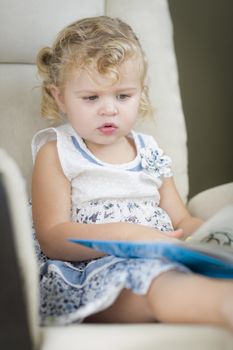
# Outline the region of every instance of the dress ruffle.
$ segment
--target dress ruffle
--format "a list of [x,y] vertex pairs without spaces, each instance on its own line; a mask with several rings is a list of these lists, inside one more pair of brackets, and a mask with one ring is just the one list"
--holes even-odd
[[172,263],[164,258],[152,259],[127,259],[117,258],[113,256],[107,256],[105,257],[87,262],[75,263],[71,263],[49,260],[43,266],[41,272],[41,320],[43,325],[58,324],[62,325],[82,322],[85,317],[109,307],[113,303],[124,288],[132,290],[135,294],[144,295],[147,293],[152,281],[162,273],[169,270],[174,269],[185,272],[189,270],[180,264]]

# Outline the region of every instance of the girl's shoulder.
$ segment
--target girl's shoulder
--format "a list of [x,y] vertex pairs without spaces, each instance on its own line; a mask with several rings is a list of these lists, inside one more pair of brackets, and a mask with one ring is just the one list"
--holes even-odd
[[74,151],[74,147],[72,143],[73,131],[69,124],[65,124],[57,127],[51,127],[38,131],[33,137],[31,146],[32,148],[32,154],[33,162],[34,164],[40,149],[44,153],[48,153],[52,152],[57,154],[63,172],[70,181],[71,178],[74,171],[74,164],[79,164],[80,158],[79,153]]
[[66,139],[70,138],[71,134],[70,126],[68,124],[64,124],[57,127],[51,127],[44,129],[40,130],[33,136],[31,145],[32,149],[32,153],[33,161],[35,161],[36,156],[42,146],[52,141],[56,141],[57,146],[59,145],[57,144],[65,143]]

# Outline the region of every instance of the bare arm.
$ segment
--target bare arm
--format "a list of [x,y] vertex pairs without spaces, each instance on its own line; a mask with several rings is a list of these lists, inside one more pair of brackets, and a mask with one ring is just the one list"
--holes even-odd
[[90,224],[75,223],[70,220],[71,206],[70,183],[63,172],[59,161],[55,141],[48,143],[42,147],[37,156],[34,168],[32,182],[32,196],[33,218],[36,230],[37,237],[44,253],[50,258],[71,261],[78,261],[96,258],[105,255],[91,249],[83,247],[79,245],[68,242],[68,238],[110,240],[145,240],[149,241],[156,240],[166,240],[175,241],[180,237],[181,233],[177,232],[166,235],[159,231],[145,226],[126,223]]
[[168,214],[172,221],[174,229],[183,229],[184,238],[192,234],[203,222],[201,219],[191,216],[184,204],[176,189],[173,178],[168,178],[164,180],[163,184],[160,189],[160,193],[161,197],[160,207],[164,209]]

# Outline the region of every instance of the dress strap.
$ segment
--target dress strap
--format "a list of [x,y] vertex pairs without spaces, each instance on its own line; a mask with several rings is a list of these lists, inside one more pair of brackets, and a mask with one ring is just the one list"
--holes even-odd
[[137,134],[137,137],[139,141],[140,147],[140,148],[144,148],[145,146],[145,142],[143,137],[142,134]]

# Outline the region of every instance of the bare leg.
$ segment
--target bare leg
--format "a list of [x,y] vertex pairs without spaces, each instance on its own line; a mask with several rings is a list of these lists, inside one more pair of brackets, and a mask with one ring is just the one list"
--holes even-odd
[[233,281],[212,279],[193,274],[185,274],[175,271],[170,271],[163,274],[154,280],[147,295],[148,302],[151,306],[158,321],[169,323],[188,323],[211,324],[219,325],[229,328],[233,331]]
[[121,323],[147,323],[152,322],[177,323],[210,324],[223,326],[233,330],[233,281],[220,280],[207,278],[199,275],[191,274],[185,274],[175,271],[170,271],[162,274],[153,281],[149,290],[146,296],[136,295],[129,290],[124,289],[114,304],[110,307],[86,318],[84,322]]
[[155,317],[154,317],[152,309],[149,307],[146,296],[136,295],[131,290],[124,289],[113,305],[106,309],[102,311],[88,317],[83,322],[90,323],[136,323],[155,322]]

